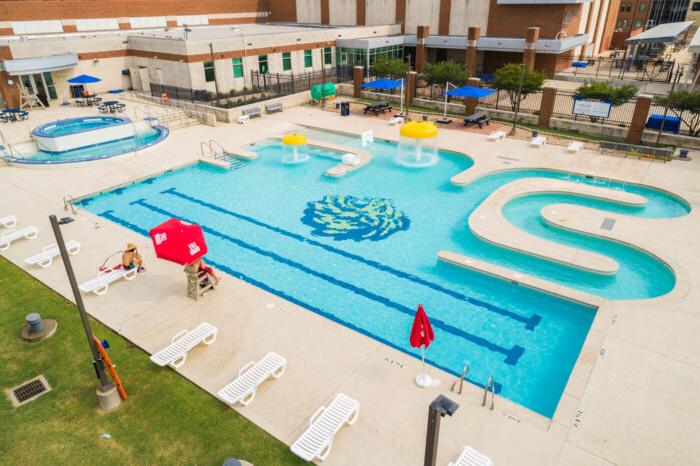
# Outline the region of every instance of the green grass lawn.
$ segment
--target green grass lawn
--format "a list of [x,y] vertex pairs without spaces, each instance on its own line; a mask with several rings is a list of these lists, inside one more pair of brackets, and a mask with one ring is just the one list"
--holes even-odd
[[[75,306],[4,259],[0,257],[0,388],[4,389],[0,407],[0,462],[4,465],[161,465],[170,464],[193,465],[220,465],[228,457],[244,459],[258,466],[306,464],[292,454],[286,446],[172,370],[159,367],[150,362],[147,354],[94,320],[93,331],[101,339],[107,339],[112,347],[108,351],[130,398],[117,410],[106,414],[98,409],[95,392],[97,383],[85,337]],[[59,324],[55,335],[46,341],[29,344],[18,338],[25,314],[37,310],[43,317],[56,319]],[[40,374],[45,376],[53,390],[24,406],[13,409],[4,391]],[[111,439],[102,438],[102,433],[110,433]],[[62,267],[61,261],[53,267]]]

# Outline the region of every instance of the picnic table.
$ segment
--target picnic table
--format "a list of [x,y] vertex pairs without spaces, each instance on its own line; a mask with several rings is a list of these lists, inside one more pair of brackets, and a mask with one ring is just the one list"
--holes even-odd
[[112,101],[104,101],[100,106],[99,104],[98,110],[103,113],[108,113],[123,112],[126,106],[122,103],[113,99]]
[[27,111],[22,110],[18,108],[14,108],[10,109],[5,109],[0,112],[0,121],[4,122],[26,120],[29,115]]
[[663,130],[678,134],[680,131],[681,118],[674,116],[667,115],[664,119],[664,116],[659,114],[652,114],[648,119],[644,127],[658,129],[662,127],[662,121],[663,123]]
[[379,113],[383,113],[388,110],[391,113],[392,106],[389,103],[384,101],[380,101],[375,104],[371,104],[366,106],[363,113],[372,112],[376,117]]
[[102,98],[96,96],[96,93],[91,95],[86,95],[79,97],[75,97],[75,101],[78,106],[83,106],[83,105],[87,106],[98,105],[102,102]]

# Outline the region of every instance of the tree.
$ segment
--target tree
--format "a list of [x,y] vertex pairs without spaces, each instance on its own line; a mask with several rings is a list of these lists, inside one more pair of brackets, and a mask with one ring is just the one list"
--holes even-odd
[[381,77],[396,79],[404,78],[408,70],[408,64],[401,59],[391,58],[384,58],[379,60],[370,68],[374,76]]
[[631,85],[615,86],[607,82],[587,82],[577,89],[577,95],[584,98],[589,99],[605,100],[610,101],[613,107],[616,107],[626,103],[637,94],[637,88]]
[[422,77],[430,84],[443,84],[449,82],[455,85],[459,85],[466,84],[469,78],[469,75],[466,68],[461,64],[450,60],[439,62],[434,64],[430,63],[426,63]]
[[656,102],[659,105],[664,106],[668,105],[669,110],[683,121],[687,126],[691,136],[696,136],[700,135],[700,91],[680,90],[661,97],[657,97]]
[[[539,91],[544,83],[545,77],[544,73],[539,71],[532,71],[522,67],[522,65],[511,63],[504,65],[495,72],[494,85],[495,88],[506,91],[510,99],[512,110],[515,111],[522,101],[530,94]],[[520,85],[521,75],[522,73],[522,87],[518,98]]]

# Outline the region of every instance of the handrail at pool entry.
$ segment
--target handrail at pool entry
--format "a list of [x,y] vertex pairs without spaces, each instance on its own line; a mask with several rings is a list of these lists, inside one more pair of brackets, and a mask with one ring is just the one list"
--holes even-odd
[[486,406],[487,398],[490,388],[491,394],[491,402],[490,409],[494,411],[495,401],[495,393],[494,380],[493,376],[489,376],[489,377],[484,387],[484,393],[482,403],[482,407]]
[[455,391],[455,387],[459,381],[459,385],[458,394],[462,394],[463,387],[464,381],[468,374],[469,370],[469,364],[465,364],[462,371],[460,375],[453,383],[450,389],[453,393]]

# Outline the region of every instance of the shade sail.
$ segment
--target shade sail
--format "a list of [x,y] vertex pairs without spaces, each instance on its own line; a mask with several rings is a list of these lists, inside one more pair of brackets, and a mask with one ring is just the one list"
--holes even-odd
[[475,98],[479,99],[495,93],[496,91],[489,89],[472,86],[466,86],[454,89],[453,89],[445,93],[446,95],[455,97],[468,98]]
[[391,90],[399,88],[403,86],[402,80],[394,80],[383,78],[371,82],[365,83],[360,86],[363,88],[374,89],[387,90]]

